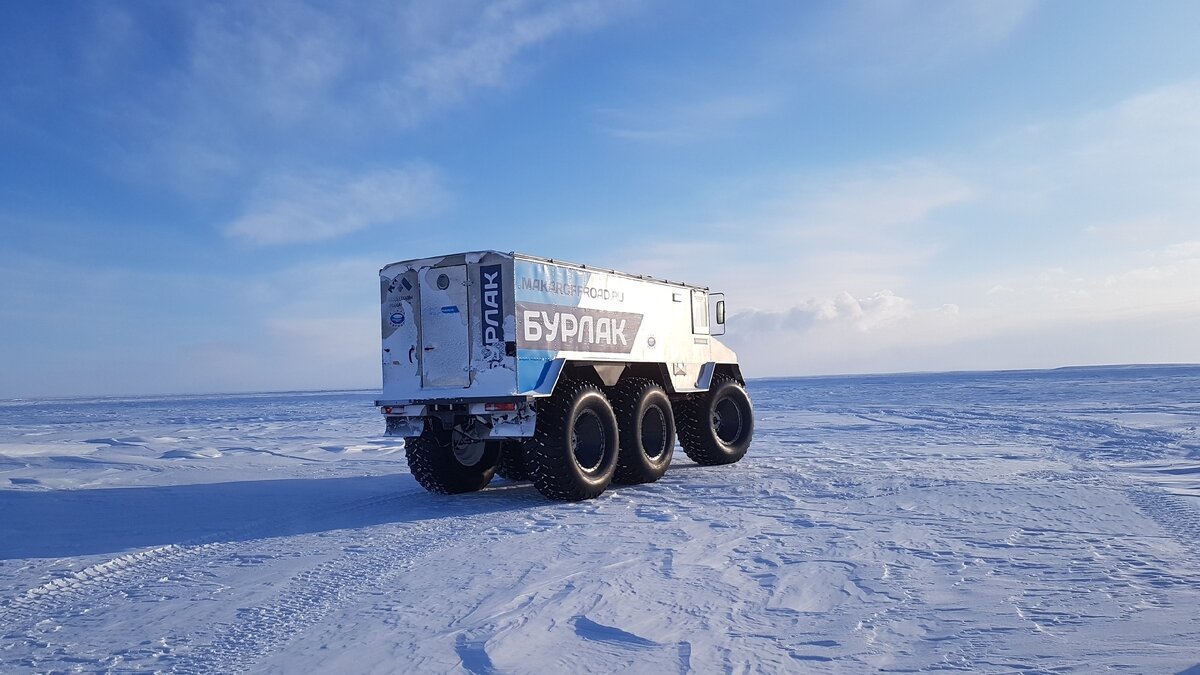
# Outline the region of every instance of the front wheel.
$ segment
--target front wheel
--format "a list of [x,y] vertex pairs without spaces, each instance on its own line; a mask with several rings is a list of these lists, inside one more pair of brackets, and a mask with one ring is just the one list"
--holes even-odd
[[689,458],[701,465],[717,465],[737,462],[746,454],[752,438],[754,425],[753,413],[749,397],[737,381],[730,379],[722,379],[714,382],[707,393],[692,396],[678,404],[676,411],[677,426],[680,443]]
[[456,433],[438,433],[427,429],[420,437],[405,438],[405,452],[410,471],[419,484],[430,492],[441,494],[456,494],[481,490],[491,481],[500,458],[500,443],[492,441],[474,441],[461,437]]
[[598,497],[610,485],[618,460],[618,426],[612,407],[603,393],[597,387],[584,382],[567,381],[559,383],[553,396],[539,401],[535,435],[526,446],[526,466],[537,489],[548,498],[565,501],[579,501]]

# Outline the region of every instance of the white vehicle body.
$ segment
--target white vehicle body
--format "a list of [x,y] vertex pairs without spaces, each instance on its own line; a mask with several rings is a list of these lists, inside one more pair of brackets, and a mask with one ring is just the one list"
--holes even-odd
[[471,414],[480,423],[476,433],[489,438],[526,437],[534,434],[534,399],[551,395],[564,369],[591,368],[603,383],[613,385],[622,374],[633,370],[660,383],[670,395],[707,391],[716,372],[742,381],[735,354],[715,337],[710,328],[723,326],[723,311],[706,288],[514,253],[480,251],[391,263],[380,271],[381,295],[383,390],[377,404],[387,418],[389,435],[418,436],[424,417]]

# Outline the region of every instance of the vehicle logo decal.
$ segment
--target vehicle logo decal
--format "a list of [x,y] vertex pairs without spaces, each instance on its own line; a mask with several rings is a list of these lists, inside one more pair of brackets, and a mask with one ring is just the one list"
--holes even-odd
[[517,312],[520,325],[518,330],[519,346],[528,349],[540,349],[618,353],[630,353],[643,319],[642,314],[601,310],[589,308],[517,302]]
[[499,264],[480,266],[481,285],[480,292],[480,300],[483,313],[483,344],[491,344],[505,341],[503,322],[504,315],[503,296],[500,283],[502,268]]

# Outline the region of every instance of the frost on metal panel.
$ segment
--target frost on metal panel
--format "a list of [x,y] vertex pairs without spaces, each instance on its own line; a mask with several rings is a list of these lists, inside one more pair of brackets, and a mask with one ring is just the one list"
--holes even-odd
[[397,400],[514,395],[516,386],[516,361],[505,345],[505,337],[513,334],[511,287],[505,280],[511,278],[511,258],[492,251],[399,262],[385,267],[380,274],[384,291],[383,308],[383,400]]
[[410,268],[403,268],[395,272],[394,276],[381,275],[381,325],[383,348],[382,352],[385,381],[408,379],[419,381],[419,362],[417,352],[417,314],[419,306],[417,270]]

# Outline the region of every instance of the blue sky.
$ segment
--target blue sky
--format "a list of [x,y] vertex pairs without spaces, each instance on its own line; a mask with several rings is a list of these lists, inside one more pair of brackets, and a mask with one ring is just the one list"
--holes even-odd
[[717,2],[613,2],[7,3],[0,15],[0,396],[230,391],[378,386],[377,269],[394,260],[479,248],[525,251],[699,283],[728,292],[732,314],[729,340],[752,375],[1049,367],[1072,364],[1200,361],[1200,44],[1200,3],[1027,1]]

